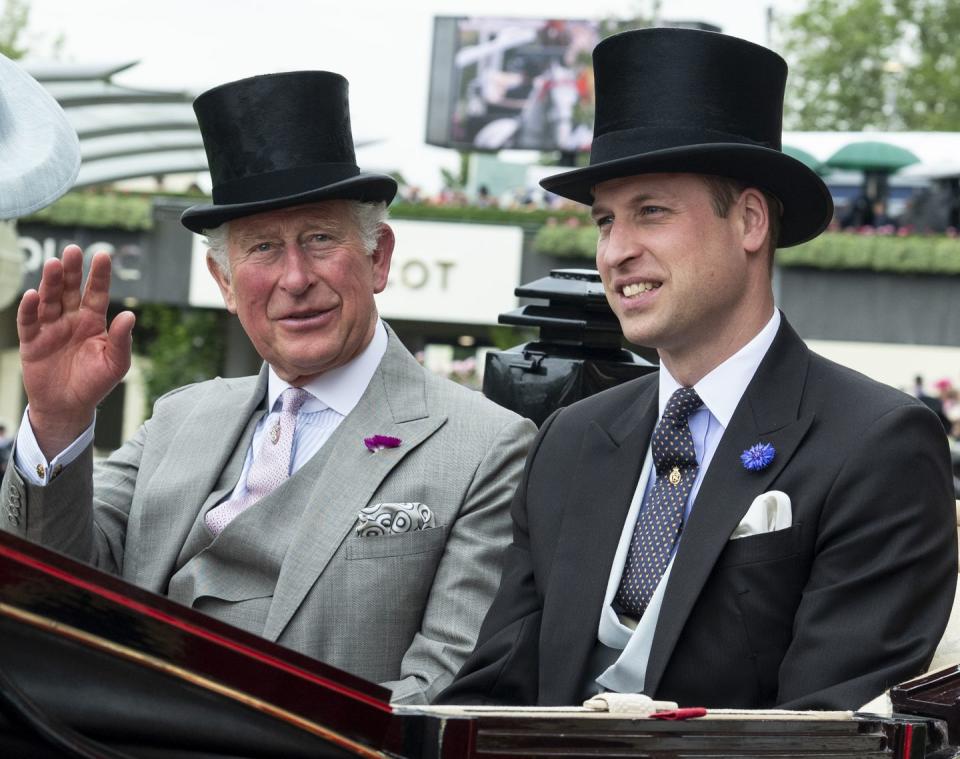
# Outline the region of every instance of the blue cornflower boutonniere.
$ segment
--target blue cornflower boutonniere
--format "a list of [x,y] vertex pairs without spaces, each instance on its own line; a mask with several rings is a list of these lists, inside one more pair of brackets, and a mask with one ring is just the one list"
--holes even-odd
[[370,437],[364,438],[363,443],[369,451],[375,453],[384,449],[399,447],[402,441],[398,438],[384,435],[374,435]]
[[745,469],[749,471],[756,472],[763,470],[772,462],[775,456],[775,449],[773,445],[769,443],[757,443],[752,446],[743,452],[740,457],[742,463]]

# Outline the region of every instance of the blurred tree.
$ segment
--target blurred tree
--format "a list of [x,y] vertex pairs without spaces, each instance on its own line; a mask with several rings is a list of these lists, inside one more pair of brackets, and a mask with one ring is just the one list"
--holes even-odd
[[916,61],[905,68],[898,104],[903,103],[904,126],[909,129],[960,131],[960,50],[957,43],[960,38],[960,4],[953,0],[913,0],[902,5],[910,5]]
[[634,0],[631,9],[626,17],[606,17],[600,21],[600,39],[626,31],[660,25],[662,0]]
[[954,0],[808,0],[804,9],[779,24],[782,49],[791,67],[785,103],[785,126],[789,129],[824,130],[900,129],[933,130],[960,130],[960,72],[956,42],[960,31],[960,5]]
[[186,384],[205,380],[215,376],[221,371],[225,353],[225,326],[226,312],[173,306],[162,304],[148,304],[141,310],[134,336],[136,353],[150,357],[151,363],[144,371],[147,388],[147,415],[158,397],[171,390]]
[[27,0],[5,0],[0,15],[0,53],[11,59],[20,59],[29,49],[22,44],[21,37],[27,26],[29,18],[29,5]]
[[897,6],[912,3],[886,0],[808,0],[805,9],[788,20],[782,29],[783,50],[791,68],[785,101],[785,124],[788,128],[812,130],[858,130],[868,128],[899,127],[893,114],[885,108],[897,94],[898,81],[895,63],[899,64],[899,46],[905,22],[899,15]]
[[463,190],[466,186],[469,180],[470,151],[458,150],[458,171],[455,173],[446,168],[442,167],[440,169],[443,185],[446,188],[452,190]]

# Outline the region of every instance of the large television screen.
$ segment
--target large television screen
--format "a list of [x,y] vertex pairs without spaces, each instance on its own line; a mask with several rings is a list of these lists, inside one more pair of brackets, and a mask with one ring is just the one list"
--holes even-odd
[[502,149],[524,149],[573,152],[590,150],[593,116],[593,84],[591,53],[602,34],[597,21],[478,17],[436,17],[435,23],[426,142],[435,145],[475,151],[494,151]]

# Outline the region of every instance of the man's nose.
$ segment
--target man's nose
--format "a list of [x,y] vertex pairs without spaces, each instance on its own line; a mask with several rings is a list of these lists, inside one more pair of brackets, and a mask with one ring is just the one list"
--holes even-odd
[[627,225],[614,223],[610,228],[605,240],[601,240],[597,251],[603,258],[606,265],[615,268],[642,254],[643,246],[641,237]]
[[284,290],[294,294],[300,294],[307,290],[313,282],[314,277],[310,259],[296,242],[285,245],[283,260],[283,268],[280,283]]

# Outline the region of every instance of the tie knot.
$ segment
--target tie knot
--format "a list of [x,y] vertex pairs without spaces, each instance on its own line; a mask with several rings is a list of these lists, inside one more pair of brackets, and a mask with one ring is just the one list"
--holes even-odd
[[282,413],[287,414],[295,415],[310,396],[310,393],[302,388],[288,387],[281,395]]
[[686,421],[690,414],[702,406],[703,402],[693,387],[681,387],[672,394],[667,403],[663,413],[663,417],[678,423],[682,423]]

